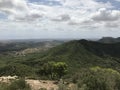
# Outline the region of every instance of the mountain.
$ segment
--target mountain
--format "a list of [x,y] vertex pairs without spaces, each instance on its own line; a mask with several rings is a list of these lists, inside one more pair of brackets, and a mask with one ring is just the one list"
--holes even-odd
[[71,41],[58,46],[51,49],[45,53],[44,52],[44,56],[41,59],[48,61],[52,60],[55,61],[62,61],[66,62],[70,65],[74,65],[79,67],[94,66],[106,66],[111,67],[111,64],[120,64],[120,60],[114,60],[117,59],[115,58],[120,59],[120,43],[109,44],[105,44],[97,42],[84,40],[77,40],[75,41]]
[[[52,40],[46,41],[48,40],[44,41],[40,40],[41,41],[37,40],[32,41],[34,40],[27,40],[29,41],[25,40],[17,40],[19,41],[15,40],[17,41],[14,40],[12,41],[0,41],[0,55],[1,53],[5,53],[8,52],[6,53],[11,52],[18,52],[19,53],[21,51],[26,51],[26,49],[29,54],[29,51],[36,49],[36,48],[40,49],[43,48],[41,49],[46,49],[47,48],[48,49],[63,43],[66,41],[58,40]],[[37,49],[36,51],[38,51]]]
[[[46,51],[42,52],[31,53],[24,56],[20,56],[16,57],[12,56],[1,56],[0,59],[0,75],[8,75],[8,73],[13,75],[14,74],[20,76],[27,76],[25,75],[32,76],[30,75],[34,76],[38,75],[36,72],[45,65],[49,62],[65,62],[68,66],[68,74],[66,74],[70,77],[72,77],[72,73],[73,74],[77,72],[81,72],[81,69],[86,68],[95,67],[97,66],[105,68],[111,68],[116,70],[120,72],[120,43],[111,43],[111,44],[95,42],[96,41],[78,40],[72,40],[74,41],[67,42],[60,45],[58,45]],[[21,73],[22,72],[24,73]]]
[[98,42],[105,43],[115,43],[120,42],[120,37],[116,38],[110,37],[103,37],[102,39],[98,40]]
[[[57,80],[61,79],[65,80],[65,85],[61,84],[65,87],[68,83],[69,86],[69,83],[75,83],[80,89],[81,90],[120,90],[120,42],[118,43],[102,43],[94,41],[90,41],[86,40],[82,39],[84,40],[75,40],[63,43],[64,44],[52,44],[56,46],[49,49],[41,52],[38,52],[28,53],[24,56],[18,55],[19,56],[13,55],[0,54],[0,76],[7,76],[11,75],[12,76],[16,75],[23,78],[23,77],[27,77],[29,79],[37,79],[42,80],[40,79],[47,80]],[[18,46],[24,45],[21,47],[27,46],[27,49],[30,45],[33,51],[34,46],[46,46],[46,44],[36,43],[22,44],[17,43]],[[5,52],[7,52],[15,50],[11,50],[12,45],[5,46],[4,44],[0,47],[4,47],[2,52],[3,52],[5,48]],[[19,47],[16,47],[16,44],[13,44],[14,48],[19,52],[22,50],[19,51]],[[27,50],[27,52],[29,52],[32,50]],[[47,42],[47,48],[49,44]],[[25,48],[24,53],[26,50]],[[74,88],[70,89],[73,90],[73,89]]]

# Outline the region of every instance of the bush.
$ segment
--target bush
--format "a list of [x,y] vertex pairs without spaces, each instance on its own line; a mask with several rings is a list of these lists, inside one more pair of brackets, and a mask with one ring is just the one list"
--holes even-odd
[[30,86],[28,85],[24,79],[19,79],[21,80],[17,80],[11,83],[7,88],[7,90],[31,90]]
[[80,89],[81,88],[84,90],[120,90],[120,73],[115,70],[111,69],[107,69],[98,67],[93,67],[95,68],[92,68],[81,71],[81,73],[75,75],[77,76],[74,76],[73,81],[77,83]]
[[67,72],[67,64],[63,62],[50,62],[46,63],[42,66],[38,72],[38,74],[39,74],[43,76],[47,76],[51,79],[59,79],[64,76]]

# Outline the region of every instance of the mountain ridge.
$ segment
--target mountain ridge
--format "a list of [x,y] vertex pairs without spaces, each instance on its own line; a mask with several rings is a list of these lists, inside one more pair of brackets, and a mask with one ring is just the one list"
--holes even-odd
[[100,39],[99,38],[98,42],[105,43],[116,43],[120,42],[120,37],[115,38],[111,37],[104,37]]

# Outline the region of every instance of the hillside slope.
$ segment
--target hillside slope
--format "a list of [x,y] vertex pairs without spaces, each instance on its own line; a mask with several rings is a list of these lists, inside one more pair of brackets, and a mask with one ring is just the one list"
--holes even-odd
[[[14,74],[20,76],[26,76],[35,75],[36,77],[37,73],[36,72],[45,64],[51,61],[58,62],[65,62],[68,66],[68,74],[72,74],[73,73],[78,72],[82,69],[84,68],[88,68],[98,66],[105,68],[111,68],[116,70],[120,72],[120,43],[109,44],[105,44],[91,41],[83,40],[74,40],[76,41],[71,41],[57,46],[52,48],[47,51],[44,52],[27,54],[26,56],[10,57],[9,56],[0,58],[1,65],[0,70],[0,75],[8,75],[8,73],[14,75]],[[20,72],[17,71],[21,70],[20,71]],[[19,73],[22,72],[24,73]],[[28,72],[30,73],[27,73]]]
[[51,49],[47,52],[44,55],[41,59],[45,60],[46,61],[51,61],[49,60],[56,61],[63,61],[68,63],[68,64],[77,67],[75,66],[82,67],[93,66],[97,66],[112,67],[112,65],[116,67],[120,65],[120,59],[119,61],[120,55],[120,43],[112,44],[103,44],[96,42],[89,41],[83,40],[79,40],[77,41],[72,41],[56,47]]

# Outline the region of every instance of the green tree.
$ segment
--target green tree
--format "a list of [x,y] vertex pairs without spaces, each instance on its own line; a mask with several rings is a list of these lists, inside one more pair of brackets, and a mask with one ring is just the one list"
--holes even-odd
[[67,64],[63,62],[47,62],[49,63],[45,63],[41,68],[39,71],[39,74],[47,76],[51,78],[52,79],[58,78],[59,79],[67,73]]
[[67,64],[63,62],[58,62],[54,64],[54,69],[53,70],[55,71],[53,71],[58,77],[59,78],[60,78],[66,74],[67,72]]

